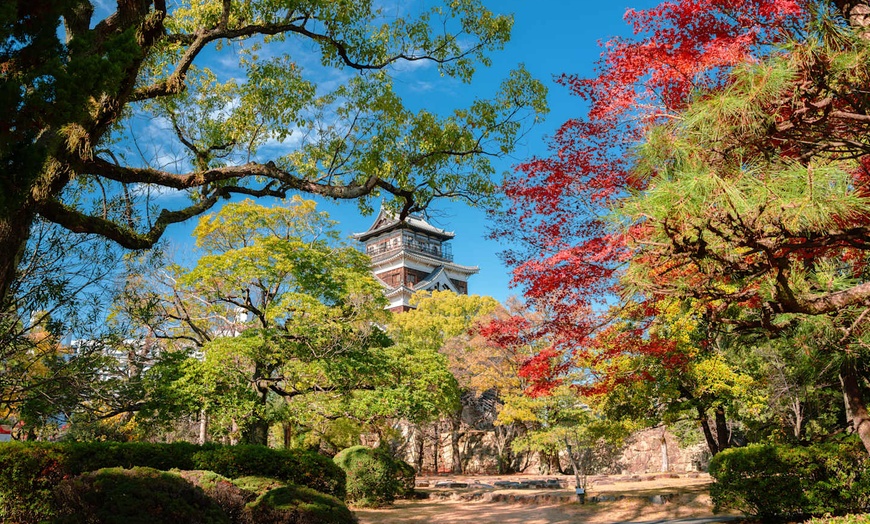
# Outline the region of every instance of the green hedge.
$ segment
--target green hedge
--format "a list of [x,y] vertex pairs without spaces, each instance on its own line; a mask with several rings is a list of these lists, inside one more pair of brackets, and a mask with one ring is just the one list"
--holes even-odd
[[717,509],[731,508],[764,519],[800,518],[809,516],[838,515],[863,512],[870,504],[870,467],[866,450],[857,439],[840,442],[801,447],[777,445],[756,445],[725,450],[712,458],[709,470],[716,482],[711,486],[711,495]]
[[347,478],[347,501],[362,506],[378,506],[391,503],[398,497],[408,497],[413,494],[415,477],[414,469],[405,462],[393,458],[383,451],[362,446],[356,446],[345,449],[338,454],[332,459],[345,471]]
[[288,483],[301,485],[343,499],[345,495],[345,473],[329,459],[312,452],[297,450],[277,450],[260,446],[199,446],[187,443],[159,444],[102,442],[64,443],[12,442],[0,444],[0,519],[32,521],[33,515],[50,515],[51,491],[60,481],[86,472],[115,467],[129,468],[148,467],[160,470],[209,470],[230,478],[245,476],[261,476],[272,477]]
[[231,520],[218,504],[199,489],[178,475],[149,468],[137,467],[132,469],[108,468],[88,473],[64,481],[56,488],[55,495],[58,505],[58,511],[52,519],[53,524],[78,524],[84,522],[96,522],[102,524],[145,524],[168,523],[213,524],[232,524]]
[[307,524],[347,524],[357,522],[356,518],[343,502],[335,497],[301,486],[288,485],[272,489],[259,496],[254,502],[247,505],[246,509],[250,514],[252,523],[260,524],[267,523],[274,523],[297,522]]
[[346,481],[344,472],[329,458],[311,451],[297,450],[279,450],[253,445],[238,445],[240,446],[206,447],[192,454],[193,469],[209,470],[231,478],[250,476],[270,477],[301,486],[306,486],[317,491],[343,499],[346,494]]

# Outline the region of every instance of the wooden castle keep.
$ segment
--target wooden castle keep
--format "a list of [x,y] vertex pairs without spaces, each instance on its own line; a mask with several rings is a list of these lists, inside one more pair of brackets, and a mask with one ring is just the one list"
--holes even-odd
[[468,278],[479,271],[479,267],[454,264],[450,242],[455,235],[431,225],[421,217],[412,215],[401,221],[391,212],[381,209],[374,222],[367,231],[354,234],[353,238],[363,243],[365,251],[371,258],[373,273],[385,288],[385,295],[389,301],[388,310],[399,312],[411,310],[410,297],[417,291],[447,290],[460,294],[468,294]]

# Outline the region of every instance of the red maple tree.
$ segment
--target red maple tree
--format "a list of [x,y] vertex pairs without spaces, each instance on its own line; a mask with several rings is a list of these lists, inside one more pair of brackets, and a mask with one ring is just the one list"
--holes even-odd
[[[733,135],[731,145],[759,158],[777,157],[811,169],[814,159],[861,159],[850,183],[859,195],[866,192],[870,99],[862,94],[870,77],[862,66],[842,75],[826,54],[802,42],[822,33],[826,49],[854,51],[868,34],[867,1],[835,0],[818,4],[802,0],[673,0],[648,10],[626,12],[635,36],[606,42],[594,79],[565,74],[557,80],[590,105],[586,118],[569,119],[552,137],[549,156],[532,159],[518,166],[503,188],[512,206],[500,216],[495,235],[512,237],[516,247],[505,254],[514,271],[514,283],[521,286],[532,306],[548,311],[551,319],[545,330],[552,349],[587,356],[601,327],[608,326],[610,307],[627,294],[652,308],[662,293],[673,293],[678,280],[687,297],[736,303],[762,311],[822,314],[870,300],[870,283],[861,283],[843,291],[799,295],[783,275],[821,259],[835,257],[861,273],[870,244],[866,215],[851,213],[837,217],[838,227],[819,233],[779,225],[776,237],[727,213],[719,213],[731,221],[715,232],[733,253],[745,250],[743,258],[712,254],[702,233],[693,236],[644,219],[614,225],[610,211],[632,196],[647,190],[656,176],[668,170],[668,161],[638,170],[639,149],[656,129],[679,133],[678,125],[667,127],[695,103],[728,91],[736,80],[735,72],[783,55],[804,53],[795,62],[785,95],[763,103],[771,124],[762,133],[751,136]],[[621,286],[620,278],[629,261],[639,262],[650,272],[644,294]],[[622,347],[626,351],[656,351],[667,361],[666,344],[637,343],[641,333],[625,334]],[[852,405],[856,427],[867,426],[865,443],[870,451],[870,420],[858,401]],[[758,282],[745,276],[769,275],[775,282],[774,297],[762,297]],[[701,260],[728,264],[723,271],[709,273],[699,270]],[[665,241],[649,247],[657,230],[665,229]],[[545,366],[530,366],[530,371],[552,372]],[[724,283],[734,288],[723,293]],[[758,327],[769,328],[769,319]]]

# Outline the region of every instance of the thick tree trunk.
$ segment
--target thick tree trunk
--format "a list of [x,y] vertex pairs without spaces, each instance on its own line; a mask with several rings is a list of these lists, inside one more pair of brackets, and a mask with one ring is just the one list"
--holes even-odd
[[34,217],[32,213],[17,212],[11,209],[2,210],[6,216],[0,216],[0,303],[6,303],[11,286],[15,279],[17,268],[26,247]]
[[283,447],[286,449],[292,448],[293,444],[294,429],[292,423],[286,422],[282,426],[283,442]]
[[238,424],[235,418],[233,418],[231,424],[231,429],[230,433],[229,440],[230,445],[237,445],[239,442],[239,435],[240,433]]
[[866,405],[863,400],[857,370],[853,361],[846,361],[841,365],[840,374],[840,379],[843,391],[847,416],[854,432],[858,435],[869,454],[870,452],[870,413],[868,413]]
[[870,6],[866,0],[834,0],[833,2],[843,15],[852,27],[858,29],[863,38],[870,38]]
[[257,420],[247,427],[243,432],[242,437],[242,441],[247,444],[264,445],[264,446],[268,444],[268,438],[269,424],[265,421],[261,420]]

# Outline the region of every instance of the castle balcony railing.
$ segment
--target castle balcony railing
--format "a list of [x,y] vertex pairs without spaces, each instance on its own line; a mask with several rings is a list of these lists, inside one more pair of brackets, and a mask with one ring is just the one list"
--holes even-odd
[[387,246],[375,245],[368,246],[361,250],[367,254],[374,260],[387,257],[403,250],[411,252],[416,252],[438,258],[452,263],[453,259],[452,246],[449,244],[441,244],[440,246],[412,241],[410,242],[398,242]]

